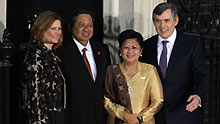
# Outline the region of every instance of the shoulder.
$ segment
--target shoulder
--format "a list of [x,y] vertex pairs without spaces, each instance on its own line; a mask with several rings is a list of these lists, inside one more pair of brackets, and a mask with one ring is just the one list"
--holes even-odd
[[139,64],[141,71],[140,69],[141,73],[151,72],[156,70],[156,67],[150,64],[139,62]]
[[146,39],[145,41],[150,41],[154,40],[158,38],[158,34],[154,35]]
[[202,41],[198,38],[200,37],[193,36],[186,33],[178,32],[177,31],[177,36],[176,40],[184,42],[184,44],[188,44],[186,43],[193,45],[191,44],[196,44],[201,42]]
[[[95,40],[90,40],[90,44],[94,53],[98,53],[99,56],[102,57],[106,58],[106,50],[107,52],[106,48],[105,48],[103,43],[99,41]],[[106,62],[107,62],[107,61],[105,58]]]
[[139,64],[141,67],[141,69],[151,69],[156,68],[152,65],[147,63],[139,62]]
[[50,51],[43,43],[43,42],[35,40],[34,40],[30,46],[29,51],[34,53],[37,54],[46,54]]
[[72,46],[74,43],[73,38],[69,36],[64,36],[62,46],[61,47],[63,48],[66,47],[64,48]]
[[158,35],[155,35],[147,39],[143,42],[143,50],[144,52],[142,53],[147,54],[149,53],[145,51],[150,51],[156,47],[157,45],[157,43]]
[[35,41],[33,41],[28,48],[26,52],[26,56],[32,58],[41,56],[43,52],[43,49],[40,44]]
[[157,43],[158,35],[155,35],[149,38],[144,41],[144,44],[151,44],[155,42],[156,41]]
[[38,62],[46,61],[51,60],[49,59],[51,55],[50,56],[51,51],[49,51],[49,50],[45,45],[44,46],[42,42],[38,41],[33,41],[29,47],[28,48],[25,55],[26,59],[24,60],[35,61],[40,61]]
[[93,46],[97,46],[102,48],[103,49],[104,48],[104,44],[102,42],[95,40],[90,40],[90,44]]
[[107,73],[119,73],[121,70],[119,64],[114,64],[116,65],[111,65],[107,66]]
[[108,71],[109,70],[112,70],[120,68],[119,65],[120,64],[113,64],[115,65],[111,65],[107,66]]

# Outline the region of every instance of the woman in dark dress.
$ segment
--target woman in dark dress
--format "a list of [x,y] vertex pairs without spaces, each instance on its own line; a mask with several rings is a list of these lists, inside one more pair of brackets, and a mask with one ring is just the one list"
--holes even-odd
[[59,47],[62,43],[63,33],[62,35],[61,17],[54,12],[50,11],[45,11],[40,14],[36,19],[32,26],[31,30],[31,34],[30,45],[27,50],[24,61],[22,75],[21,80],[22,88],[21,107],[25,113],[25,119],[23,118],[25,124],[65,124],[63,110],[64,112],[66,98],[65,87],[65,80],[60,69],[58,65],[60,61],[54,52],[55,48]]

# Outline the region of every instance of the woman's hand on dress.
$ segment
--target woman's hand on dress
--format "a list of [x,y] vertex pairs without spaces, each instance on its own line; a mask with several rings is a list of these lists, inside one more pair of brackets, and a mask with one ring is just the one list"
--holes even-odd
[[139,122],[137,118],[138,117],[140,117],[144,115],[142,114],[131,114],[126,111],[125,111],[123,116],[124,120],[128,123],[125,124],[139,124]]

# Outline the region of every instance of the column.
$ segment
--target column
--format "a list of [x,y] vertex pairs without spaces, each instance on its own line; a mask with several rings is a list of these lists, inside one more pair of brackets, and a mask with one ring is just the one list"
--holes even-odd
[[2,43],[2,40],[3,32],[6,26],[6,0],[0,0],[0,16],[1,14],[0,19],[0,40]]

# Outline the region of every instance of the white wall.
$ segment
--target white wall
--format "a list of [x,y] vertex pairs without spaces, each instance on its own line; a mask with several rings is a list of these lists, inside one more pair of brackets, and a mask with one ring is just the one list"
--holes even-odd
[[129,28],[133,29],[134,25],[134,0],[103,0],[103,7],[104,13],[103,11],[104,25],[104,36],[103,43],[107,44],[109,47],[110,52],[112,61],[113,64],[120,63],[119,50],[117,39],[118,36],[120,32],[124,30]]
[[152,20],[152,12],[155,6],[159,3],[167,1],[168,0],[135,0],[134,5],[134,29],[142,33],[142,34],[144,38],[145,39],[150,37],[156,34],[155,28],[154,28]]
[[2,42],[3,29],[4,30],[6,26],[6,0],[0,0],[0,41]]
[[140,32],[143,35],[144,39],[148,38],[156,34],[153,24],[152,19],[152,11],[153,9],[158,3],[168,1],[166,0],[103,0],[103,7],[104,13],[103,11],[104,25],[104,37],[103,42],[108,45],[110,50],[112,62],[114,62],[111,64],[116,64],[120,63],[119,51],[117,38],[120,32],[126,29],[133,29]]

